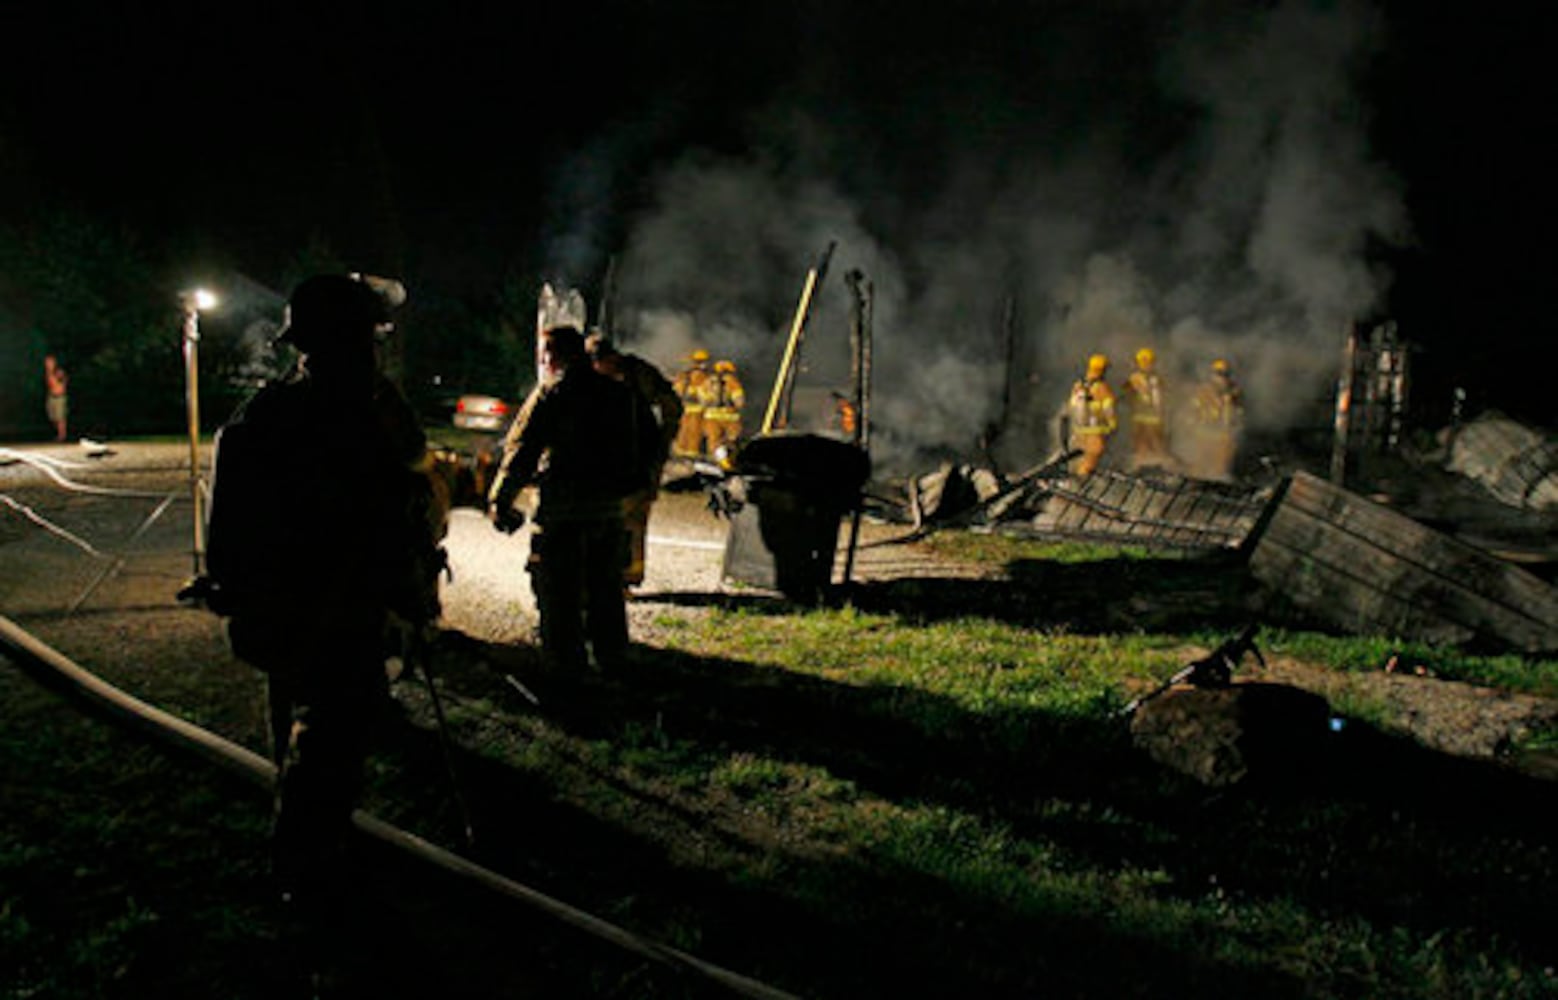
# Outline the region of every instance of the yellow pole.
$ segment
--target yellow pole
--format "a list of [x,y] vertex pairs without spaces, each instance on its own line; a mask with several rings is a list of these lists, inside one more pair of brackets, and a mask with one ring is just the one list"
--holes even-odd
[[767,434],[772,430],[779,403],[796,350],[809,308],[809,304],[815,288],[818,275],[817,268],[812,268],[808,273],[799,304],[794,317],[788,340],[777,378],[774,385],[761,429],[761,434]]
[[809,270],[798,307],[792,325],[789,338],[779,372],[761,429],[762,435],[772,431],[781,398],[786,395],[786,388],[791,379],[814,291],[826,272],[837,241],[830,241],[813,268]]
[[186,384],[186,402],[190,455],[190,483],[193,517],[193,566],[195,576],[201,575],[204,552],[204,539],[202,481],[199,451],[198,351],[198,308],[191,301],[184,306],[183,340]]

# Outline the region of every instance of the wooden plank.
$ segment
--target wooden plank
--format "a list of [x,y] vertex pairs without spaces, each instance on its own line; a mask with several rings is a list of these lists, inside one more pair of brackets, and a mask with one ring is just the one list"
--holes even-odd
[[1558,443],[1549,432],[1521,424],[1495,412],[1488,412],[1460,428],[1450,442],[1448,468],[1475,480],[1501,501],[1513,506],[1539,510],[1558,506]]
[[1336,545],[1336,536],[1314,522],[1301,524],[1302,514],[1290,513],[1276,518],[1257,552],[1260,561],[1252,564],[1252,574],[1265,582],[1293,596],[1301,596],[1327,613],[1328,618],[1350,629],[1442,641],[1449,630],[1460,642],[1475,636],[1502,637],[1519,648],[1540,647],[1541,637],[1533,632],[1533,623],[1411,563],[1380,550],[1362,551],[1358,545]]
[[1031,522],[1036,531],[1102,540],[1132,541],[1182,547],[1222,547],[1239,544],[1255,523],[1265,504],[1236,489],[1181,477],[1166,482],[1104,470],[1070,488],[1056,487],[1045,507]]
[[1199,485],[1192,485],[1192,480],[1183,480],[1180,487],[1170,499],[1165,508],[1163,516],[1164,520],[1183,524],[1189,522],[1195,505],[1195,500],[1200,495]]
[[1296,604],[1348,630],[1390,633],[1430,642],[1465,642],[1473,638],[1529,652],[1558,651],[1558,591],[1526,572],[1325,482],[1301,474],[1293,478],[1253,546],[1250,566],[1255,577]]
[[1247,501],[1240,502],[1228,497],[1218,497],[1216,501],[1219,509],[1213,521],[1213,525],[1232,539],[1240,538],[1253,525],[1258,506]]
[[1109,506],[1106,497],[1115,484],[1111,473],[1106,470],[1100,470],[1081,482],[1077,491],[1080,502],[1076,504],[1078,508],[1077,530],[1087,533],[1108,533],[1114,528],[1114,521],[1105,514],[1103,509]]
[[1098,506],[1113,512],[1125,512],[1124,502],[1131,491],[1132,479],[1110,471],[1100,474],[1091,485],[1092,495]]
[[1080,530],[1088,517],[1089,511],[1085,505],[1077,503],[1068,497],[1057,494],[1056,498],[1061,504],[1054,523],[1057,529],[1063,531],[1073,531]]
[[1188,505],[1181,516],[1188,526],[1194,531],[1203,536],[1207,534],[1208,521],[1207,516],[1207,491],[1198,488],[1190,493],[1188,500]]
[[1089,533],[1101,530],[1107,531],[1109,526],[1107,521],[1100,527],[1096,522],[1100,520],[1097,510],[1102,493],[1108,484],[1107,473],[1098,472],[1081,482],[1078,492],[1083,502],[1077,504],[1078,513],[1076,527],[1078,531]]
[[1159,483],[1149,480],[1139,480],[1142,485],[1142,496],[1137,507],[1142,524],[1139,532],[1152,539],[1163,539],[1176,533],[1176,528],[1167,528],[1165,519],[1162,513],[1168,504],[1168,494]]
[[1299,473],[1293,477],[1284,508],[1290,505],[1328,523],[1348,535],[1368,540],[1368,546],[1406,555],[1432,573],[1457,579],[1461,584],[1511,608],[1535,607],[1551,614],[1548,621],[1558,621],[1558,591],[1535,576],[1503,562],[1466,543],[1310,475]]
[[1206,544],[1225,545],[1227,541],[1220,537],[1209,536],[1198,523],[1193,520],[1196,516],[1197,499],[1202,489],[1201,482],[1183,478],[1165,506],[1163,519],[1181,525],[1180,535],[1187,543],[1198,545]]
[[1166,500],[1161,517],[1165,521],[1175,523],[1182,526],[1177,535],[1188,544],[1201,544],[1205,536],[1189,521],[1193,514],[1196,499],[1200,492],[1200,484],[1187,478],[1180,478],[1176,487]]
[[1442,556],[1431,563],[1423,558],[1424,547],[1400,544],[1400,538],[1382,534],[1371,537],[1354,533],[1330,519],[1295,506],[1285,506],[1267,528],[1267,536],[1296,550],[1312,552],[1316,558],[1335,565],[1357,562],[1347,568],[1350,574],[1382,589],[1435,592],[1444,611],[1463,616],[1500,616],[1505,613],[1545,628],[1548,622],[1558,621],[1558,592],[1529,574],[1465,545],[1461,560],[1451,561]]
[[1131,476],[1121,476],[1120,481],[1124,488],[1116,504],[1125,521],[1114,528],[1116,532],[1128,539],[1134,536],[1152,535],[1152,527],[1144,522],[1144,510],[1150,491],[1141,479]]
[[1142,509],[1143,517],[1159,522],[1164,522],[1171,520],[1165,516],[1171,500],[1183,486],[1182,479],[1176,489],[1168,489],[1162,484],[1154,482],[1149,484],[1148,498]]

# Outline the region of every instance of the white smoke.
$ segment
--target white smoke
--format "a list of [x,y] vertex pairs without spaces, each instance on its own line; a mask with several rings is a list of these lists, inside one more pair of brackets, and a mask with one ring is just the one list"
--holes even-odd
[[1246,386],[1252,424],[1277,428],[1322,404],[1335,376],[1347,325],[1380,307],[1390,277],[1369,264],[1370,241],[1399,246],[1410,237],[1395,177],[1369,155],[1368,110],[1358,99],[1357,77],[1381,41],[1381,26],[1366,8],[1348,2],[1320,5],[1291,0],[1274,7],[1190,5],[1157,52],[1157,67],[1129,101],[1099,102],[1096,115],[1030,103],[1022,106],[1041,142],[965,142],[953,151],[926,147],[898,151],[903,165],[941,178],[931,198],[900,197],[890,172],[874,185],[843,181],[852,139],[787,106],[753,129],[751,155],[731,158],[694,150],[653,176],[654,204],[634,224],[619,264],[619,315],[636,349],[671,370],[697,345],[738,362],[759,405],[778,362],[807,271],[830,240],[838,246],[808,325],[803,383],[846,389],[849,297],[841,276],[858,267],[874,287],[874,407],[882,448],[971,450],[983,426],[998,416],[1004,382],[1002,305],[1012,300],[1020,332],[1013,428],[1002,448],[1021,461],[1048,450],[1040,430],[1089,354],[1101,351],[1116,360],[1112,375],[1122,378],[1137,347],[1154,346],[1173,387],[1200,377],[1213,357],[1227,357]]

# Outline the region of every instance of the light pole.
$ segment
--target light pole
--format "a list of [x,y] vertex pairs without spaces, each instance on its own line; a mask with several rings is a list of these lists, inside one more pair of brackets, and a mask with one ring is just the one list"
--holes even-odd
[[198,377],[199,313],[216,305],[216,296],[204,289],[194,289],[181,293],[180,298],[183,313],[182,336],[186,386],[186,405],[190,453],[190,483],[193,517],[193,571],[196,578],[201,574],[205,548],[204,537],[203,491],[204,487],[199,454],[199,435],[200,431]]

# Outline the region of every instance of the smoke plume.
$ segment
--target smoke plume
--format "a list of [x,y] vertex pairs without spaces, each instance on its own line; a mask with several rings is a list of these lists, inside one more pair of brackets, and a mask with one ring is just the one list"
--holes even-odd
[[[1396,179],[1370,155],[1368,108],[1358,84],[1382,41],[1382,24],[1365,6],[1289,1],[1273,6],[1191,3],[1178,10],[1112,10],[1109,22],[1049,18],[1028,50],[974,75],[972,62],[871,100],[809,90],[753,114],[742,154],[695,149],[652,173],[652,199],[630,228],[620,259],[618,317],[632,347],[672,370],[695,345],[739,363],[749,386],[749,427],[760,413],[808,270],[831,240],[838,246],[807,327],[802,388],[847,390],[849,297],[841,275],[858,267],[874,288],[874,425],[878,464],[939,452],[968,453],[1011,390],[1005,457],[1023,463],[1048,453],[1043,429],[1091,352],[1112,358],[1111,380],[1123,378],[1137,347],[1154,346],[1166,379],[1185,396],[1215,356],[1228,358],[1246,389],[1252,427],[1278,430],[1324,411],[1348,325],[1380,308],[1390,278],[1369,259],[1373,245],[1401,245],[1410,238]],[[1007,319],[1014,325],[1014,365],[1004,363]],[[798,404],[797,423],[820,414]]]

